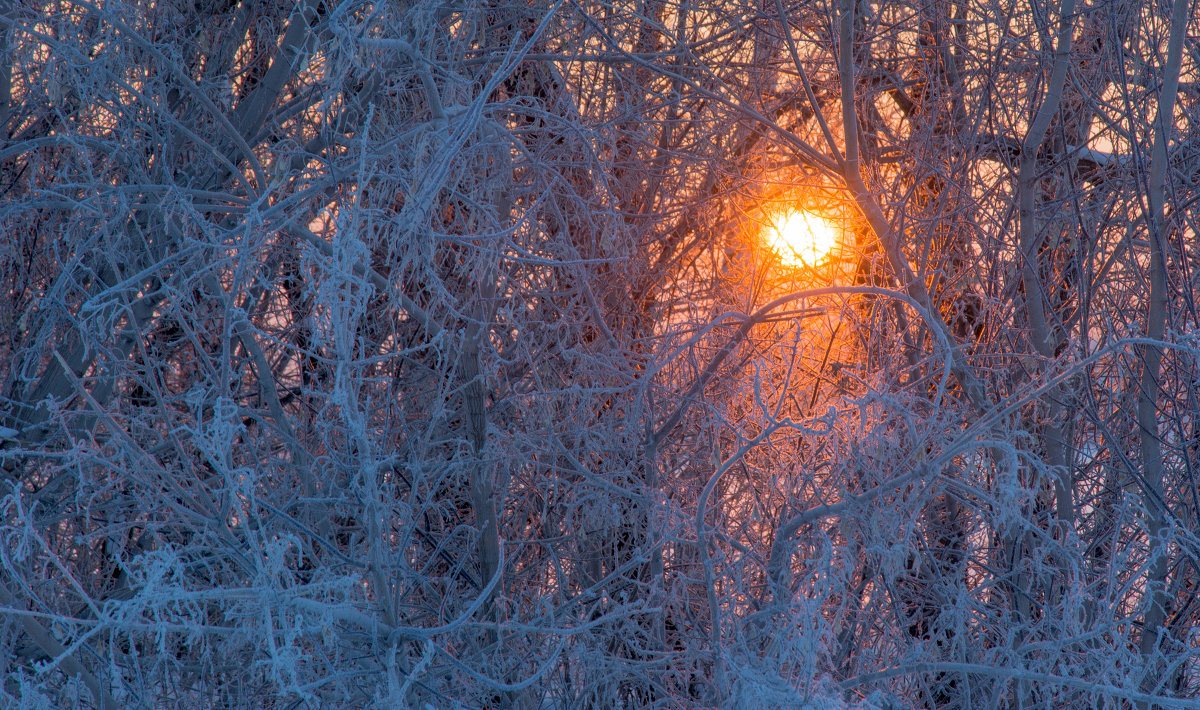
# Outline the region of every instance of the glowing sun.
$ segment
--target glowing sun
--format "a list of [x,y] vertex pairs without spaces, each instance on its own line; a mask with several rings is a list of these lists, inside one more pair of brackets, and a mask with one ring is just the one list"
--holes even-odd
[[813,267],[829,257],[838,242],[835,228],[829,222],[813,214],[799,210],[792,210],[768,217],[764,232],[767,243],[785,265]]

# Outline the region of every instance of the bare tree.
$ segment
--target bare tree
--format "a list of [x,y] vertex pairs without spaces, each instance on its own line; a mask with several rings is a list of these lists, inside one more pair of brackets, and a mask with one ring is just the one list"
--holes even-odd
[[[1192,707],[1200,690],[1196,645],[1198,564],[1196,235],[1198,22],[1188,3],[857,2],[417,3],[301,2],[0,3],[0,362],[2,702],[19,707],[1089,707]],[[765,224],[798,207],[836,223],[842,243],[816,266],[789,265],[765,243]]]

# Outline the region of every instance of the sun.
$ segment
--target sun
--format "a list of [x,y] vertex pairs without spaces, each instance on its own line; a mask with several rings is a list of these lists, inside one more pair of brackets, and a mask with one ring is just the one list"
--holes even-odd
[[802,210],[789,210],[768,217],[764,232],[767,243],[785,265],[814,267],[829,258],[837,244],[837,236],[834,226],[821,217]]

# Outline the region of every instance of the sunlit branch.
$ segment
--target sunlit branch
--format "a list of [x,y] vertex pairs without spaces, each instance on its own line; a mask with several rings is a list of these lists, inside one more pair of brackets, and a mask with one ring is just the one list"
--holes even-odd
[[[839,74],[842,91],[843,132],[846,144],[843,176],[860,209],[883,246],[890,264],[908,293],[928,316],[927,322],[940,340],[953,341],[948,328],[935,307],[923,282],[915,277],[899,242],[899,236],[895,233],[871,191],[867,187],[862,178],[858,145],[859,126],[855,105],[855,70],[853,58],[853,27],[855,0],[842,0],[838,52]],[[967,397],[978,411],[983,411],[988,405],[988,399],[982,384],[964,362],[951,360],[954,374],[959,380]]]
[[[646,445],[657,447],[681,421],[690,407],[696,403],[700,394],[716,374],[725,360],[747,337],[755,326],[766,321],[775,310],[794,301],[812,299],[835,295],[870,295],[894,298],[903,302],[915,311],[923,320],[932,325],[937,314],[931,312],[906,293],[883,288],[864,286],[833,286],[794,292],[779,297],[750,314],[726,314],[710,323],[710,327],[729,318],[736,318],[743,321],[737,330],[711,359],[691,385],[681,396],[682,403],[656,430]],[[938,339],[943,361],[943,370],[935,401],[940,400],[955,362],[950,340],[939,330],[933,330]]]

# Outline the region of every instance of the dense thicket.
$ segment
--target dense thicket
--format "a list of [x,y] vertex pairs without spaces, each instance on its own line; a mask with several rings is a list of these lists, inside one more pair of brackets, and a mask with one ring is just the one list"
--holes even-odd
[[[0,705],[19,707],[541,707],[1186,708],[1200,698],[1200,332],[1196,307],[1200,178],[1200,21],[1187,0],[990,0],[638,2],[97,1],[0,3]],[[760,239],[762,223],[783,206],[802,207],[837,223],[844,243],[820,268],[787,267]]]

